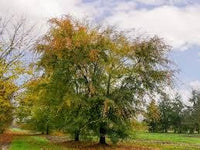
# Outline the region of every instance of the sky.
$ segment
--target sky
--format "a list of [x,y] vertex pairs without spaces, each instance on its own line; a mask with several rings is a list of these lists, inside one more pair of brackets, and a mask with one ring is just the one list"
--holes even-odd
[[175,88],[182,96],[184,101],[187,101],[188,97],[190,97],[191,89],[200,89],[200,12],[200,0],[0,0],[0,16],[17,15],[22,15],[28,18],[32,23],[37,24],[39,29],[44,29],[47,20],[53,17],[58,17],[65,14],[69,14],[78,18],[84,18],[86,17],[94,22],[117,26],[121,30],[135,30],[142,34],[149,36],[157,35],[163,39],[168,44],[173,48],[170,54],[170,58],[173,60],[180,71],[176,76],[176,81]]

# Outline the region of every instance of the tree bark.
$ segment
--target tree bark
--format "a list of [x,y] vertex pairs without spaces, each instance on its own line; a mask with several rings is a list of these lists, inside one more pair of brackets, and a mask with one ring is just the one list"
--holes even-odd
[[105,138],[106,133],[106,129],[104,127],[100,127],[99,131],[100,135],[99,144],[102,144],[107,145],[106,140],[106,136]]
[[0,130],[0,134],[2,134],[4,131],[5,130]]
[[105,136],[101,135],[103,136],[100,136],[99,144],[103,144],[106,145],[106,141]]
[[80,135],[79,132],[75,132],[75,136],[74,139],[75,141],[79,141],[80,140],[79,135]]
[[110,92],[110,85],[111,77],[110,73],[108,77],[107,90],[106,95],[109,96]]
[[49,125],[47,125],[46,130],[46,134],[49,135]]

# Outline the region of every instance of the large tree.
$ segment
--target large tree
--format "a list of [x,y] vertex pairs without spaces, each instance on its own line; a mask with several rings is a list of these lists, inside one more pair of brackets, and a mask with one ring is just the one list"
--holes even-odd
[[[77,122],[78,124],[76,132],[86,128],[99,136],[101,144],[106,144],[105,140],[106,136],[110,137],[113,142],[120,138],[125,138],[128,134],[131,119],[135,116],[143,102],[144,96],[153,92],[161,92],[163,88],[170,83],[173,74],[169,67],[169,62],[167,55],[169,51],[169,47],[158,37],[146,38],[130,38],[123,32],[116,31],[112,28],[105,28],[84,23],[67,16],[60,18],[54,18],[50,20],[51,26],[49,31],[37,45],[37,51],[42,56],[37,66],[43,70],[43,76],[48,77],[52,86],[52,91],[46,93],[47,101],[57,105],[68,102],[70,111],[78,114],[78,118],[73,117],[74,120],[70,123]],[[67,113],[65,118],[72,117],[71,113]],[[88,117],[86,122],[80,117]],[[82,113],[76,112],[80,110]]]

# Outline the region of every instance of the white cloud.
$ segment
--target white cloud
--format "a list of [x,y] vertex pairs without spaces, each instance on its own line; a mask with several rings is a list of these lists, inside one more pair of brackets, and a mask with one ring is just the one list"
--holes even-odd
[[186,86],[179,89],[175,89],[174,92],[167,92],[170,94],[172,93],[172,95],[177,92],[180,94],[184,103],[185,104],[189,106],[193,105],[189,102],[189,100],[192,96],[192,90],[200,90],[200,82],[199,80],[196,80],[192,81],[187,84],[184,85]]
[[[131,29],[135,28],[139,30],[143,33],[146,33],[150,35],[157,35],[165,39],[168,43],[170,45],[177,49],[183,50],[187,49],[191,46],[196,45],[200,46],[200,21],[198,21],[200,17],[200,5],[190,5],[183,7],[177,7],[173,5],[164,5],[167,4],[172,4],[185,3],[189,0],[168,0],[170,1],[162,0],[153,0],[119,1],[107,0],[109,1],[96,0],[91,2],[85,3],[81,0],[26,0],[0,0],[0,16],[7,16],[9,12],[20,15],[23,14],[29,18],[34,22],[41,22],[46,23],[46,20],[52,17],[59,16],[63,14],[70,14],[77,17],[81,18],[85,16],[94,20],[97,18],[104,21],[112,25],[116,25],[123,29]],[[138,2],[148,4],[152,4],[157,6],[151,9],[143,8],[138,8]]]
[[0,3],[0,15],[3,16],[7,15],[10,13],[16,15],[20,15],[22,14],[26,16],[32,20],[36,22],[42,22],[40,21],[46,22],[48,18],[59,16],[65,14],[70,14],[77,17],[83,17],[87,16],[89,17],[93,16],[96,11],[94,8],[89,5],[84,5],[81,0],[33,0],[16,0],[18,1],[12,0],[1,0]]
[[152,35],[156,34],[163,38],[172,46],[176,49],[183,50],[187,49],[191,46],[196,45],[200,46],[200,22],[198,21],[200,17],[200,5],[191,5],[186,7],[164,6],[157,7],[153,9],[133,9],[130,11],[117,11],[111,16],[106,18],[105,21],[110,24],[117,25],[121,28],[124,29],[128,29],[135,28],[147,33],[150,35]]
[[142,3],[148,5],[159,5],[163,4],[164,1],[162,0],[136,0],[137,2]]
[[200,90],[200,81],[198,80],[194,80],[196,81],[191,81],[189,84],[192,89],[196,90]]
[[189,4],[193,3],[189,0],[136,0],[137,2],[149,5],[164,5],[162,4],[169,5],[184,4]]
[[181,98],[182,98],[182,102],[187,105],[191,105],[191,102],[190,104],[189,100],[191,96],[191,90],[187,88],[186,90],[186,88],[184,89],[185,88],[180,89],[176,89],[168,87],[165,89],[165,90],[168,95],[169,93],[169,97],[173,99],[173,97],[174,99],[177,93],[180,94]]
[[191,105],[190,101],[189,103],[189,99],[190,99],[192,95],[191,94],[191,90],[187,89],[182,89],[178,90],[178,92],[181,96],[184,103],[184,104],[189,105]]
[[115,11],[121,11],[126,12],[136,8],[137,4],[135,2],[131,1],[127,2],[120,2],[120,6],[119,4],[115,6],[116,7],[111,10]]

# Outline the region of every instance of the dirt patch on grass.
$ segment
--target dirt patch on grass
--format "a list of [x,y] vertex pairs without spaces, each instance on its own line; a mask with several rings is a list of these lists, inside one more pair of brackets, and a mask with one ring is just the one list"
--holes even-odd
[[0,134],[0,149],[4,150],[8,150],[9,145],[11,142],[13,138],[13,135],[8,133],[3,133],[5,134]]
[[69,140],[69,138],[65,136],[61,136],[47,135],[42,135],[51,142],[54,143],[63,143]]
[[8,133],[3,133],[5,134],[0,134],[0,145],[4,144],[8,144],[11,143],[12,139],[13,139],[13,135]]
[[92,145],[96,143],[91,142],[81,141],[66,141],[60,144],[64,145],[65,147],[77,149],[82,149],[80,150],[87,148]]

